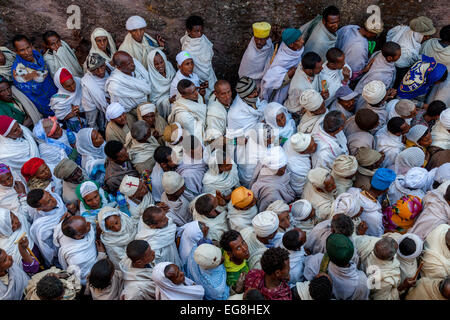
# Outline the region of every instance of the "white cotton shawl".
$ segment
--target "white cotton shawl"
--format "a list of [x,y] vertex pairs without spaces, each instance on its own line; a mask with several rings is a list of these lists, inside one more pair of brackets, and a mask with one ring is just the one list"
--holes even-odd
[[199,221],[192,221],[183,225],[185,226],[180,227],[177,234],[180,238],[180,242],[178,250],[181,261],[183,266],[186,264],[189,256],[193,247],[197,245],[198,241],[199,241],[204,237],[202,232],[200,228]]
[[138,141],[131,137],[131,132],[128,132],[126,136],[124,147],[127,148],[129,154],[130,160],[134,165],[144,162],[151,158],[153,159],[154,151],[160,146],[156,138],[152,135],[148,138],[147,142],[142,143]]
[[[343,86],[342,82],[344,78],[343,73],[343,69],[334,70],[330,69],[327,65],[329,61],[325,61],[323,65],[323,70],[318,74],[319,79],[319,83],[322,83],[322,81],[326,81],[328,87],[329,97],[325,100],[325,104],[328,108],[331,104],[335,99],[335,95],[338,89]],[[352,71],[349,65],[346,63],[343,65],[349,69],[350,69],[350,79],[352,75]]]
[[255,125],[263,120],[264,116],[264,110],[267,105],[267,101],[260,101],[258,97],[256,105],[258,109],[255,109],[246,103],[237,95],[232,104],[228,112],[227,119],[227,131],[233,131],[242,130],[244,133],[255,126]]
[[255,42],[254,37],[252,37],[248,46],[241,60],[240,66],[238,71],[239,77],[246,76],[255,80],[260,80],[263,78],[264,72],[273,54],[274,48],[273,44],[270,38],[267,41],[263,48],[259,49],[256,46]]
[[94,75],[89,71],[87,71],[81,80],[82,94],[82,102],[83,108],[86,112],[91,111],[97,109],[104,113],[109,104],[106,99],[107,95],[109,96],[105,90],[105,86],[106,82],[110,75],[106,72],[104,78],[100,78]]
[[354,72],[360,72],[366,65],[368,61],[368,42],[366,38],[362,36],[359,31],[360,27],[356,25],[348,25],[340,28],[337,32],[337,38],[335,47],[342,50],[345,55],[345,60]]
[[[172,80],[175,76],[176,72],[174,68],[171,63],[167,59],[166,55],[159,49],[154,49],[149,53],[147,57],[148,71],[151,88],[150,101],[156,105],[159,114],[166,120],[168,116],[171,108],[169,100],[170,96],[170,89]],[[156,54],[160,54],[163,59],[165,63],[165,68],[166,76],[161,75],[154,65],[154,59]]]
[[[267,106],[264,111],[265,122],[271,126],[274,132],[277,137],[287,139],[295,133],[296,133],[295,121],[293,120],[291,115],[284,106],[280,104],[275,102],[270,102]],[[286,118],[286,122],[284,127],[278,126],[276,119],[277,115],[283,113],[284,113]]]
[[343,154],[349,154],[347,144],[347,140],[345,135],[343,131],[341,131],[334,137],[324,131],[322,125],[320,125],[317,132],[312,135],[317,144],[316,152],[311,155],[312,168],[321,167],[327,169],[331,169],[333,163],[335,158]]
[[149,41],[154,42],[152,43],[157,44],[157,41],[146,33],[145,32],[141,43],[139,43],[133,39],[132,35],[128,32],[119,48],[119,51],[124,51],[128,53],[136,60],[141,63],[144,68],[148,69],[147,61],[147,57],[151,51],[158,48],[161,49],[163,48],[154,46],[156,47],[150,45]]
[[161,196],[161,202],[165,203],[169,206],[170,210],[167,214],[168,217],[171,217],[174,223],[178,228],[192,221],[192,215],[189,208],[190,202],[186,197],[184,192],[176,201],[170,201],[167,196],[165,192]]
[[439,147],[440,148],[446,150],[446,149],[450,149],[450,132],[444,127],[440,121],[437,121],[435,125],[433,127],[431,133],[432,137],[432,141],[431,146]]
[[408,26],[403,25],[399,25],[389,30],[386,37],[386,41],[391,41],[396,43],[401,46],[401,55],[399,59],[395,62],[395,66],[402,68],[406,68],[412,66],[416,61],[420,60],[419,52],[421,48],[421,42],[424,36],[420,32],[415,32]]
[[76,240],[64,235],[61,228],[62,222],[55,227],[53,238],[54,245],[58,248],[58,260],[64,270],[75,268],[79,268],[79,272],[74,273],[80,281],[81,284],[86,284],[86,278],[89,274],[93,265],[96,263],[97,253],[95,242],[95,231],[92,227],[88,233],[84,235],[84,238]]
[[248,265],[250,269],[261,269],[261,265],[260,260],[263,254],[268,248],[261,242],[257,239],[256,234],[253,227],[248,227],[241,230],[240,232],[243,239],[247,244],[250,255],[249,259],[247,259]]
[[128,205],[128,208],[133,219],[135,224],[137,225],[142,216],[145,209],[152,205],[154,205],[154,201],[151,192],[148,192],[143,198],[141,202],[138,204],[136,203],[128,197],[127,196],[125,197],[127,201]]
[[450,275],[450,251],[447,246],[445,238],[448,231],[450,227],[449,224],[441,224],[429,233],[424,244],[424,251],[422,259],[423,263],[422,276],[435,279],[438,278],[442,279]]
[[230,194],[234,188],[240,185],[239,180],[237,166],[232,159],[226,159],[228,164],[231,160],[232,168],[230,171],[225,171],[219,174],[219,166],[220,162],[226,161],[220,157],[225,154],[216,149],[211,155],[208,162],[209,170],[205,174],[202,181],[203,185],[202,193],[215,193],[216,190],[218,190],[226,196]]
[[192,135],[193,135],[203,142],[205,131],[207,106],[203,102],[201,97],[199,94],[197,102],[183,98],[184,97],[179,96],[176,101],[172,105],[172,110],[168,117],[168,123],[177,122]]
[[18,244],[14,243],[25,231],[29,243],[28,246],[31,250],[34,246],[34,243],[29,234],[30,225],[25,216],[20,212],[15,214],[19,220],[21,224],[20,228],[15,231],[12,230],[10,214],[10,210],[8,209],[0,208],[0,248],[6,251],[7,254],[12,256],[14,263],[20,267],[22,267],[22,259],[21,255],[19,251]]
[[352,187],[346,191],[354,196],[359,198],[361,207],[365,208],[360,217],[361,220],[366,222],[368,227],[366,234],[369,236],[381,237],[384,233],[383,218],[382,209],[380,203],[377,201],[375,202],[361,194],[361,189]]
[[35,124],[39,121],[39,120],[43,118],[42,115],[37,109],[33,102],[23,93],[17,88],[13,85],[11,87],[13,98],[19,102],[28,116],[32,119],[34,125]]
[[28,282],[30,278],[23,270],[22,266],[17,266],[16,264],[12,264],[12,265],[8,270],[8,280],[9,282],[7,286],[2,282],[0,280],[0,300],[21,300],[24,293],[24,290],[27,286]]
[[60,81],[60,74],[63,69],[61,66],[56,72],[54,76],[54,85],[58,88],[58,92],[50,99],[50,106],[58,120],[62,121],[72,110],[72,105],[80,107],[80,111],[83,111],[81,103],[82,95],[81,80],[79,77],[73,76],[73,80],[74,80],[76,84],[76,88],[75,92],[71,92],[65,89],[62,85]]
[[311,154],[301,154],[293,149],[291,143],[291,139],[289,139],[284,145],[283,147],[286,153],[287,159],[288,157],[287,168],[290,173],[290,184],[295,193],[297,197],[300,197],[303,191],[303,188],[306,182],[308,173],[311,168]]
[[[106,59],[106,62],[110,62],[115,52],[117,51],[115,43],[110,33],[104,29],[99,27],[95,28],[91,34],[90,41],[91,39],[91,48],[89,54],[90,56],[94,53],[96,53]],[[95,40],[98,37],[103,37],[101,36],[107,37],[108,43],[108,47],[110,52],[110,56],[105,52],[104,51],[99,49]]]
[[205,141],[210,141],[218,138],[225,135],[226,131],[227,123],[227,110],[225,106],[216,98],[215,94],[212,94],[209,99],[207,110],[206,121]]
[[385,160],[383,162],[381,166],[387,168],[394,169],[395,160],[398,155],[401,151],[405,149],[405,145],[401,142],[401,136],[397,136],[391,133],[387,130],[387,126],[384,126],[377,132],[375,137],[376,139],[376,150],[380,152],[384,152],[385,156]]
[[[304,49],[304,53],[313,52],[317,53],[321,57],[322,61],[326,61],[326,53],[330,48],[334,47],[337,39],[337,35],[333,34],[327,30],[321,19],[314,28],[305,44]],[[299,28],[303,32],[301,33],[305,32],[309,25],[314,19]]]
[[209,231],[207,237],[212,240],[220,241],[222,234],[227,231],[230,230],[228,225],[226,208],[218,207],[215,209],[221,212],[214,218],[209,218],[203,215],[200,215],[195,208],[195,204],[198,198],[205,194],[201,194],[192,200],[190,205],[190,209],[192,213],[194,221],[199,221],[205,223],[209,227]]
[[327,111],[323,114],[317,115],[313,114],[309,111],[306,111],[304,115],[302,117],[298,126],[297,127],[297,132],[304,133],[308,133],[308,134],[316,132],[320,126],[323,121],[325,116],[328,112],[328,108]]
[[212,66],[212,58],[214,54],[213,48],[213,44],[209,40],[204,34],[199,38],[191,38],[186,31],[186,34],[180,39],[182,50],[190,53],[194,62],[194,71],[200,78],[201,82],[208,81],[210,90],[213,90],[215,82],[217,81],[217,79]]
[[124,285],[124,289],[121,294],[124,300],[155,300],[155,285],[152,278],[152,274],[154,263],[150,263],[151,267],[139,268],[134,268],[132,265],[132,261],[127,257],[120,262],[120,269],[123,274]]
[[[134,240],[137,232],[136,224],[134,223],[133,219],[116,208],[108,207],[103,207],[98,214],[98,219],[100,228],[102,231],[100,238],[105,247],[108,257],[113,263],[116,268],[119,268],[119,263],[126,255],[126,248],[129,243]],[[112,215],[116,215],[120,217],[121,223],[121,230],[117,232],[114,232],[106,228],[105,220]]]
[[106,155],[104,152],[105,142],[98,148],[93,145],[92,138],[92,134],[93,128],[83,128],[77,133],[76,138],[76,147],[77,151],[82,157],[82,166],[88,174],[90,174],[95,164],[99,161],[104,163],[106,159]]
[[124,73],[116,68],[107,80],[105,85],[105,89],[109,94],[111,98],[111,103],[116,102],[120,103],[124,108],[126,112],[128,112],[136,107],[140,104],[148,101],[148,97],[151,93],[151,87],[148,73],[145,67],[137,60],[133,59],[135,66],[135,70],[131,76]]
[[247,210],[243,210],[237,209],[233,206],[230,200],[227,205],[227,216],[231,231],[232,230],[239,231],[247,227],[252,227],[252,220],[258,213],[258,209],[256,205],[253,206]]
[[404,196],[411,195],[419,197],[421,199],[425,196],[425,192],[424,191],[420,189],[416,189],[408,188],[405,186],[405,179],[404,175],[397,175],[396,179],[390,186],[388,192],[388,196],[391,203],[393,204],[395,203]]
[[14,171],[10,171],[13,177],[13,182],[11,188],[0,184],[0,208],[4,208],[13,211],[14,213],[19,212],[19,208],[22,206],[21,202],[27,202],[19,200],[17,191],[14,188],[16,181],[23,182],[21,183],[25,186],[25,190],[28,191],[26,183],[24,182],[19,174]]
[[313,78],[310,78],[303,70],[301,63],[300,63],[297,68],[295,73],[290,83],[288,93],[288,98],[285,100],[284,105],[289,111],[293,113],[298,112],[302,109],[299,102],[300,97],[303,91],[310,89],[313,89],[319,92],[320,91],[319,84],[319,78],[317,75],[313,75]]
[[164,271],[167,266],[170,265],[170,262],[161,262],[156,265],[153,269],[152,278],[155,283],[156,288],[155,293],[156,300],[202,300],[205,292],[204,288],[200,285],[196,285],[191,279],[185,277],[185,281],[181,284],[177,285],[165,276]]
[[27,128],[25,126],[19,125],[23,132],[23,137],[15,139],[8,138],[0,135],[0,162],[5,164],[9,166],[11,170],[12,170],[19,174],[22,167],[25,162],[34,157],[40,157],[38,146],[32,135],[31,131]]
[[412,147],[406,149],[399,153],[395,160],[394,172],[398,175],[406,175],[409,170],[415,167],[423,167],[425,159],[425,155],[421,148],[416,147]]
[[79,63],[74,51],[65,41],[61,40],[61,45],[57,52],[50,53],[48,49],[43,56],[45,63],[46,63],[53,78],[56,78],[56,74],[57,70],[63,67],[67,69],[73,76],[82,78],[83,74],[83,70]]
[[15,60],[16,55],[14,52],[3,46],[0,46],[0,50],[3,54],[5,57],[5,64],[0,66],[0,75],[5,78],[9,81],[12,81],[12,77],[11,68]]
[[272,63],[263,76],[261,84],[261,93],[260,97],[268,102],[274,89],[281,89],[276,94],[272,101],[275,101],[282,104],[287,97],[289,88],[288,84],[282,88],[281,87],[284,78],[286,74],[291,67],[296,67],[301,61],[301,59],[304,47],[297,51],[291,49],[283,42],[280,46],[278,51]]
[[440,43],[440,39],[436,38],[432,38],[424,42],[421,47],[420,54],[422,54],[435,58],[435,59],[437,63],[441,63],[447,66],[447,68],[450,67],[450,46],[443,47]]

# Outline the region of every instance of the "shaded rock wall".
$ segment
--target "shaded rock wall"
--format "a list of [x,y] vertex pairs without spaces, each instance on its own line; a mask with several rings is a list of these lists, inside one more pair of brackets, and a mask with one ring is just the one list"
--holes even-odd
[[[229,0],[214,1],[210,0],[78,0],[74,1],[62,0],[32,0],[28,1],[0,0],[0,44],[11,47],[9,42],[15,33],[23,33],[33,38],[35,47],[40,48],[42,41],[41,34],[49,29],[57,31],[70,45],[76,48],[80,61],[84,61],[90,46],[90,34],[95,27],[102,27],[110,31],[119,46],[126,34],[125,23],[129,16],[137,14],[143,16],[148,23],[147,32],[153,35],[160,34],[166,39],[169,50],[168,56],[172,63],[181,46],[179,40],[185,31],[184,20],[191,14],[198,14],[205,19],[205,33],[214,44],[215,54],[213,62],[218,77],[235,81],[241,57],[252,35],[251,26],[253,22],[263,20],[272,24],[273,33],[276,38],[284,27],[298,27],[322,11],[327,5],[334,4],[341,9],[341,25],[362,23],[367,16],[366,9],[370,4],[380,5],[382,18],[385,24],[385,31],[382,38],[388,29],[399,24],[406,24],[413,18],[420,15],[425,15],[432,18],[437,29],[450,23],[450,8],[447,0],[403,0],[389,1],[367,0],[336,0],[332,1],[316,0],[255,0],[251,1]],[[78,5],[81,9],[81,29],[78,33],[68,29],[65,23],[70,15],[66,13],[67,7],[72,4]]]

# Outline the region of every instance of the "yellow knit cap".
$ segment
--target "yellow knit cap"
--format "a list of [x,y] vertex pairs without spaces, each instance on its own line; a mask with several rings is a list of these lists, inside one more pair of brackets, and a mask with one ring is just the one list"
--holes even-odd
[[269,23],[265,22],[257,22],[252,25],[253,29],[254,37],[259,38],[266,38],[269,36],[271,28],[271,26]]
[[243,209],[247,206],[253,201],[254,195],[252,191],[242,186],[237,188],[231,193],[231,201],[234,206],[239,209]]

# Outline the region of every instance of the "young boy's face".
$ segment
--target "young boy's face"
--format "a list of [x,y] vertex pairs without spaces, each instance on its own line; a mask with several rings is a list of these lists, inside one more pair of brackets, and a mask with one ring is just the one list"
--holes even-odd
[[184,273],[180,270],[178,266],[174,264],[172,264],[171,263],[170,268],[166,274],[166,277],[170,280],[176,285],[179,285],[185,282],[185,277]]
[[200,38],[203,34],[203,26],[199,25],[197,26],[193,26],[191,30],[187,30],[188,34],[191,38]]

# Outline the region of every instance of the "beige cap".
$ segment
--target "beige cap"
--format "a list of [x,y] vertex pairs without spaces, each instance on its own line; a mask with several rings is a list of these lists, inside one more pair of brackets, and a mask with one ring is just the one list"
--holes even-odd
[[421,33],[425,36],[429,35],[433,35],[436,31],[435,26],[434,28],[432,20],[424,16],[420,16],[420,17],[415,18],[410,21],[410,28],[415,32]]

